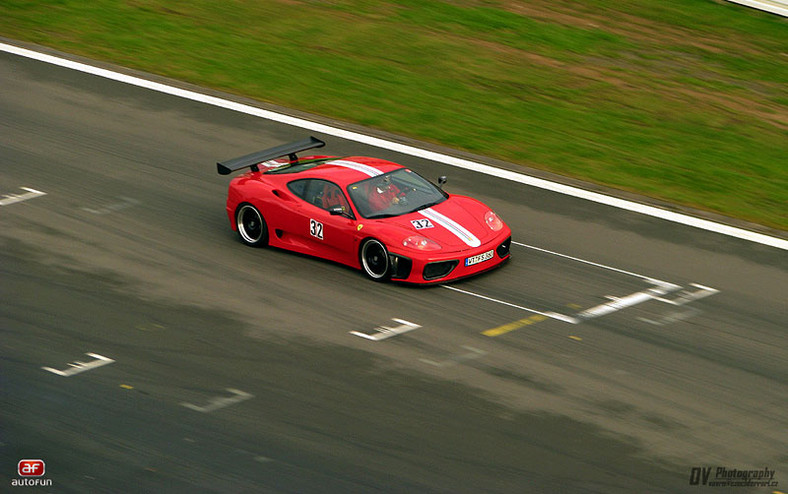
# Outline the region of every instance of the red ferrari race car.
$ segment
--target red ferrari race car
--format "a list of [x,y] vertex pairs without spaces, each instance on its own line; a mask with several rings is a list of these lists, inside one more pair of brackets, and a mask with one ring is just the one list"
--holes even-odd
[[[469,197],[449,194],[411,170],[398,164],[377,158],[355,156],[347,157],[314,156],[298,158],[295,153],[326,145],[321,140],[311,138],[217,163],[218,173],[224,175],[246,168],[251,170],[230,181],[226,208],[231,226],[248,246],[273,246],[334,261],[362,270],[370,278],[377,281],[394,280],[411,283],[439,283],[477,274],[498,266],[509,258],[511,229],[488,207]],[[440,177],[439,184],[445,183],[445,177]]]

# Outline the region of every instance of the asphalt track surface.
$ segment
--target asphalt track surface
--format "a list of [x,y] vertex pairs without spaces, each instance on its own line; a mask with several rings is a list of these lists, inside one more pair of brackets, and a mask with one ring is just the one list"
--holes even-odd
[[[361,273],[335,264],[277,250],[246,248],[231,231],[223,209],[228,179],[216,174],[214,162],[307,136],[303,130],[0,53],[0,272],[2,293],[0,355],[0,482],[11,485],[20,459],[43,458],[52,487],[27,490],[61,492],[770,492],[788,487],[788,357],[786,332],[787,252],[627,212],[327,136],[327,154],[378,156],[404,163],[427,177],[449,175],[448,192],[472,195],[492,206],[514,230],[513,261],[489,274],[443,287],[418,288],[367,281]],[[718,488],[690,485],[691,468],[772,469],[779,487]],[[412,329],[400,334],[380,328]]]

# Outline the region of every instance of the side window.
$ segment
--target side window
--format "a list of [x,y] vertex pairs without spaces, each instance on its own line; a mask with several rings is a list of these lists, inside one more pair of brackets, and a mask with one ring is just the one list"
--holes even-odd
[[297,180],[291,182],[287,185],[289,190],[298,197],[305,200],[307,184],[310,180]]
[[347,213],[351,212],[346,198],[339,187],[335,184],[326,180],[314,179],[303,179],[288,183],[288,187],[295,195],[309,203],[327,211],[336,206],[342,206]]

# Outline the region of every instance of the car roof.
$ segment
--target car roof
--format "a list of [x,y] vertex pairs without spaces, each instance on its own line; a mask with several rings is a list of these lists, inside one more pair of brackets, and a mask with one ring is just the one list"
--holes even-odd
[[[320,164],[292,175],[291,179],[318,178],[332,181],[343,188],[353,183],[406,167],[383,159],[359,156],[350,156],[352,157],[331,158]],[[302,160],[311,159],[307,157]]]

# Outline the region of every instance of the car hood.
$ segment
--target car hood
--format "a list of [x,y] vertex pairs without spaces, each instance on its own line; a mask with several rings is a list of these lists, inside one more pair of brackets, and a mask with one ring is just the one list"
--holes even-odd
[[460,251],[478,247],[490,240],[500,233],[492,231],[484,222],[484,214],[491,209],[480,202],[465,196],[452,195],[445,201],[437,205],[405,215],[390,219],[389,222],[393,223],[402,228],[404,234],[417,234],[435,241],[440,244],[444,252]]

